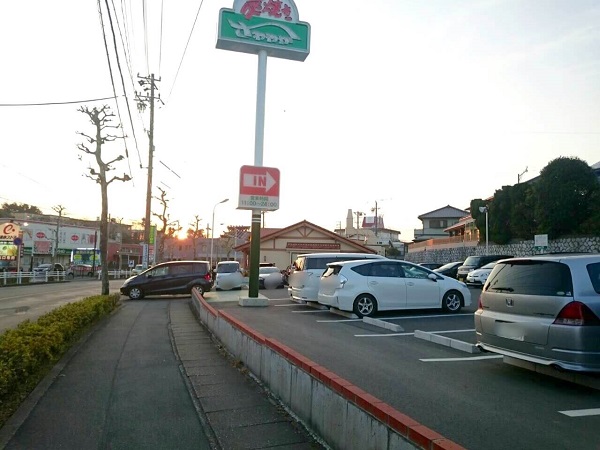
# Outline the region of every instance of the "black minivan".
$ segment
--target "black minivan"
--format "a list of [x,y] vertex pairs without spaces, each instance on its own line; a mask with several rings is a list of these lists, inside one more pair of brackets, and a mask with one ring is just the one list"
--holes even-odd
[[195,287],[199,289],[201,293],[207,292],[212,289],[213,283],[210,271],[210,263],[207,261],[173,261],[158,264],[137,275],[126,280],[120,289],[121,294],[129,296],[132,299],[140,299],[147,295],[165,295],[190,294],[192,289]]
[[471,271],[479,268],[491,262],[496,261],[503,259],[511,258],[514,256],[504,255],[479,255],[477,256],[469,256],[457,270],[457,279],[464,282],[466,280],[467,274]]

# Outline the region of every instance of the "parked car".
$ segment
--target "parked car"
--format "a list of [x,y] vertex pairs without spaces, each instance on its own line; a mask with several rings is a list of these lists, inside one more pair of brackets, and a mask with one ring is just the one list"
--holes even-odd
[[363,253],[313,253],[307,254],[299,255],[294,262],[288,278],[288,290],[293,300],[298,301],[306,301],[317,302],[319,289],[320,277],[327,268],[327,263],[352,260],[377,259],[388,259],[383,256],[377,254]]
[[566,370],[600,372],[600,254],[571,256],[539,256],[504,260],[497,263],[483,287],[475,317],[477,345],[482,349],[522,360]]
[[199,289],[201,293],[207,292],[211,290],[213,283],[210,271],[210,263],[207,261],[173,261],[158,264],[136,276],[131,277],[124,282],[120,289],[121,294],[129,296],[132,299],[140,299],[147,295],[165,295],[190,294],[193,288]]
[[437,269],[438,268],[442,266],[442,264],[436,263],[419,263],[418,265],[425,267],[431,270]]
[[330,263],[322,276],[318,295],[319,303],[345,311],[352,311],[359,317],[374,315],[377,311],[407,309],[441,308],[447,312],[456,313],[463,307],[471,304],[470,292],[465,284],[439,274],[411,262],[385,259],[386,260],[354,261]]
[[222,290],[241,289],[242,285],[244,282],[244,276],[240,267],[240,263],[237,261],[222,261],[217,264],[215,272],[215,286],[216,290]]
[[454,262],[448,263],[436,269],[432,269],[436,272],[449,277],[457,279],[457,271],[459,266],[463,265],[463,261],[456,261]]
[[76,277],[93,277],[95,272],[96,276],[101,270],[101,266],[97,266],[93,267],[92,265],[86,264],[79,264],[75,265],[71,265],[68,269],[66,274],[68,278],[74,279]]
[[470,256],[464,261],[463,265],[459,266],[457,272],[457,279],[460,281],[465,281],[467,276],[470,271],[477,269],[483,266],[488,263],[502,259],[512,258],[512,255],[479,255],[477,256]]
[[489,275],[494,267],[497,263],[497,260],[487,264],[478,269],[472,270],[467,274],[466,281],[467,285],[483,286]]
[[143,269],[143,264],[137,264],[133,269],[132,267],[131,274],[132,276],[137,275],[143,272],[144,268]]
[[259,289],[279,289],[284,287],[284,280],[283,275],[281,270],[275,266],[263,266],[259,268]]
[[38,267],[33,268],[33,271],[35,275],[41,274],[45,274],[47,272],[65,272],[65,269],[63,265],[59,263],[46,263],[36,266]]

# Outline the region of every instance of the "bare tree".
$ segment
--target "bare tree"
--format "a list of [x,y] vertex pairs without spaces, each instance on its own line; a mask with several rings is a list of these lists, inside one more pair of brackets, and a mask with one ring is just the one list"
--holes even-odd
[[229,259],[233,248],[248,241],[250,236],[249,229],[251,228],[247,226],[235,226],[227,225],[227,231],[221,234],[220,239],[224,248],[227,253],[227,259]]
[[201,220],[198,215],[194,216],[195,221],[189,224],[191,228],[187,229],[187,237],[192,240],[193,254],[193,259],[195,260],[197,256],[196,249],[197,251],[197,239],[204,237],[204,230],[199,227]]
[[[159,214],[151,213],[161,221],[161,228],[157,230],[158,245],[157,258],[157,262],[161,262],[164,260],[165,242],[168,240],[173,238],[181,229],[177,221],[170,221],[170,216],[167,212],[169,199],[167,199],[167,194],[165,190],[159,187],[158,188],[161,193],[160,197],[153,197],[160,202],[163,211]],[[177,224],[177,227],[173,226]]]
[[91,136],[78,132],[82,136],[87,140],[87,145],[83,143],[77,145],[78,149],[84,153],[95,157],[98,169],[89,168],[89,174],[85,175],[100,185],[102,199],[100,233],[100,253],[103,266],[102,275],[102,295],[108,295],[109,291],[108,268],[107,264],[108,260],[108,185],[116,180],[125,182],[131,180],[130,176],[124,173],[123,176],[118,176],[108,177],[108,173],[113,170],[113,164],[125,158],[121,155],[105,163],[102,158],[102,148],[104,144],[111,142],[124,136],[118,136],[106,133],[108,129],[119,129],[120,127],[111,124],[114,116],[110,111],[109,106],[105,105],[100,108],[95,107],[90,110],[87,106],[83,106],[77,110],[87,115],[95,130],[95,135]]

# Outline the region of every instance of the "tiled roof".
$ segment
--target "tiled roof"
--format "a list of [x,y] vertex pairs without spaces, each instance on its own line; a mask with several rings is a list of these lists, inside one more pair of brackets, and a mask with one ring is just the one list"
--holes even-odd
[[418,219],[431,218],[460,218],[468,215],[468,211],[462,210],[448,205],[438,209],[418,216]]

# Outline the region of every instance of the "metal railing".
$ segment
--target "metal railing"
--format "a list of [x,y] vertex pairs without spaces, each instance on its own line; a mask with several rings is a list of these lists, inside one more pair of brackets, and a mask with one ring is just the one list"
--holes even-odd
[[[80,274],[76,275],[72,272],[60,271],[32,272],[18,271],[20,272],[6,271],[0,273],[0,286],[42,283],[71,280],[75,278],[91,278],[86,275]],[[130,270],[110,270],[108,273],[110,278],[127,278],[132,275]],[[97,279],[101,280],[101,271],[98,271]]]

